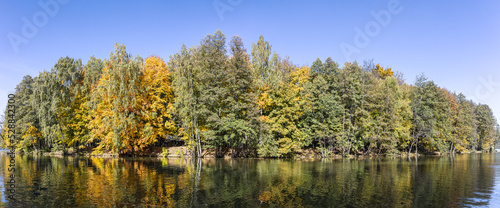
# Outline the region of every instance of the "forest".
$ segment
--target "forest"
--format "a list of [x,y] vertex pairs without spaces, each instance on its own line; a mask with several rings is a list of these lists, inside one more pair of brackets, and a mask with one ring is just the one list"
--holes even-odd
[[[307,148],[321,157],[360,155],[397,155],[418,153],[425,154],[446,154],[494,151],[495,142],[500,141],[500,129],[489,105],[476,103],[466,97],[439,86],[423,75],[418,76],[413,84],[407,83],[401,73],[370,61],[362,63],[348,62],[341,66],[330,58],[316,60],[309,66],[298,66],[287,57],[282,57],[272,50],[271,44],[261,36],[248,53],[240,37],[234,36],[228,41],[220,30],[203,38],[198,46],[184,46],[166,62],[158,56],[144,58],[128,53],[124,45],[116,44],[108,59],[90,58],[85,65],[80,58],[61,57],[51,70],[43,70],[35,77],[26,75],[15,89],[15,113],[4,112],[0,147],[13,147],[21,153],[47,152],[72,148],[78,151],[90,150],[93,154],[110,153],[124,155],[137,155],[156,147],[166,147],[171,140],[186,145],[191,156],[203,157],[210,153],[216,157],[295,157]],[[12,134],[15,139],[12,144],[8,138]]]

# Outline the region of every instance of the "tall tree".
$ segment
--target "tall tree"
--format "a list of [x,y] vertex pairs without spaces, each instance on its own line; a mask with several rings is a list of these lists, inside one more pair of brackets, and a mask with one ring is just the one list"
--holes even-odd
[[144,92],[141,83],[140,85],[142,71],[143,61],[139,56],[134,59],[126,51],[125,45],[115,44],[115,52],[111,54],[109,59],[104,61],[104,65],[103,74],[92,94],[93,95],[92,102],[98,103],[92,113],[96,117],[88,123],[91,130],[90,141],[99,140],[98,152],[104,150],[109,150],[115,153],[130,153],[140,150],[142,146],[135,143],[134,140],[140,137],[140,123],[139,119],[141,115],[140,111],[141,107],[140,99]]
[[52,92],[52,98],[53,106],[57,109],[53,109],[61,134],[62,144],[63,148],[74,143],[73,131],[74,130],[68,127],[73,123],[72,119],[76,117],[76,112],[75,108],[79,107],[78,104],[82,101],[78,100],[77,91],[82,82],[82,68],[83,66],[81,60],[77,60],[67,57],[63,57],[58,60],[54,67],[53,72],[56,78],[56,82],[53,86],[55,87]]
[[73,138],[69,144],[78,149],[76,150],[85,148],[85,145],[92,145],[90,135],[89,122],[95,118],[95,115],[90,113],[97,108],[97,103],[92,101],[92,93],[95,92],[99,81],[102,75],[104,64],[101,60],[92,56],[82,70],[80,78],[73,88],[74,101],[72,103],[72,110],[73,114],[70,122],[67,128],[71,129],[68,137]]
[[269,127],[267,124],[267,116],[264,111],[270,103],[269,94],[271,89],[269,81],[273,70],[273,63],[270,56],[271,54],[271,46],[267,40],[266,42],[261,34],[257,43],[253,43],[251,55],[252,55],[252,66],[253,86],[255,92],[257,96],[256,104],[258,105],[259,117],[257,129],[258,150],[260,155],[273,155],[277,152],[276,145],[272,142],[271,135],[269,131]]
[[363,76],[361,68],[357,63],[345,63],[345,65],[339,73],[338,78],[339,82],[338,87],[338,91],[341,95],[342,115],[342,135],[338,141],[342,150],[342,155],[348,155],[353,148],[356,150],[365,145],[361,141],[356,139],[356,134],[360,129],[360,124],[357,123],[362,112],[364,96],[363,89]]
[[471,101],[466,99],[466,97],[461,93],[456,96],[456,98],[459,104],[459,108],[456,117],[455,125],[457,137],[457,152],[463,152],[469,149],[475,150],[477,146],[478,140],[477,127],[477,123],[476,116],[474,110],[476,105]]
[[362,119],[364,127],[363,132],[365,137],[369,138],[370,148],[374,148],[380,152],[394,154],[398,152],[398,144],[408,140],[410,124],[409,123],[409,118],[411,114],[408,97],[405,91],[399,85],[395,77],[391,76],[384,79],[379,79],[374,82],[373,87],[370,91],[371,96],[367,98],[366,109],[370,112]]
[[413,139],[409,152],[414,145],[415,147],[415,153],[418,153],[418,149],[421,139],[428,143],[429,139],[432,138],[434,126],[436,121],[434,115],[433,109],[435,104],[434,103],[434,99],[436,92],[437,86],[432,82],[427,80],[427,78],[423,75],[421,75],[416,78],[415,86],[412,91],[411,97],[412,101],[411,105],[413,114],[413,124],[412,135]]
[[272,63],[270,59],[271,51],[271,46],[268,41],[265,41],[263,36],[261,35],[258,40],[257,44],[253,43],[251,55],[252,55],[253,75],[255,77],[255,81],[257,85],[261,86],[265,84],[267,80],[271,73],[272,67]]
[[322,157],[326,157],[333,153],[333,150],[336,138],[340,136],[341,132],[341,115],[340,97],[335,89],[336,89],[335,74],[338,69],[338,65],[328,65],[328,60],[323,64],[319,58],[312,64],[310,81],[305,84],[304,97],[306,98],[306,102],[304,112],[304,118],[302,124],[305,133],[319,145],[318,149],[321,153]]
[[[196,66],[200,73],[200,82],[203,83],[199,98],[200,104],[198,110],[204,119],[202,122],[208,127],[202,131],[202,135],[206,141],[208,146],[214,148],[219,149],[225,145],[222,127],[224,122],[223,117],[225,117],[224,110],[226,107],[223,102],[226,97],[228,90],[224,83],[228,76],[227,69],[228,65],[225,44],[226,39],[224,34],[219,30],[212,35],[207,35],[202,41],[196,56]],[[218,151],[218,156],[222,156],[220,151]]]
[[479,138],[478,146],[478,150],[480,150],[488,152],[494,150],[494,142],[496,137],[495,133],[496,133],[495,127],[496,121],[490,108],[488,105],[480,104],[476,107],[475,112],[477,120],[477,130]]
[[[39,121],[36,115],[36,108],[33,107],[32,101],[36,78],[34,79],[28,75],[23,77],[23,80],[15,87],[15,99],[13,97],[14,103],[8,103],[16,108],[5,108],[6,123],[2,132],[4,138],[10,138],[7,136],[10,130],[12,131],[15,139],[13,144],[10,143],[10,139],[6,139],[5,142],[6,146],[15,146],[16,149],[26,152],[33,150],[37,151],[43,148],[42,137],[40,133],[40,128]],[[15,126],[15,128],[9,128],[9,126]],[[12,123],[8,121],[16,121]]]
[[232,149],[233,157],[237,156],[239,148],[246,152],[241,155],[248,156],[248,149],[255,146],[257,134],[256,130],[258,119],[258,109],[255,101],[256,96],[252,88],[253,84],[253,78],[251,68],[250,59],[240,37],[235,36],[231,39],[230,46],[232,56],[229,60],[229,65],[227,71],[227,76],[224,84],[227,88],[227,97],[222,101],[224,108],[221,130],[224,136],[224,140]]
[[290,73],[290,82],[282,82],[278,90],[274,91],[272,95],[271,110],[269,114],[269,121],[270,129],[278,146],[277,151],[277,156],[282,157],[292,156],[298,149],[310,144],[310,141],[304,131],[300,128],[299,123],[304,111],[305,101],[309,95],[304,93],[304,88],[309,79],[310,71],[310,67],[300,67]]
[[169,135],[174,135],[176,128],[173,116],[175,110],[173,105],[174,99],[173,88],[171,82],[171,74],[167,67],[165,62],[160,58],[156,56],[153,56],[146,59],[143,69],[143,75],[141,78],[141,85],[144,89],[144,93],[141,100],[142,104],[141,115],[140,119],[142,132],[140,133],[140,137],[135,141],[135,145],[141,150],[150,145],[158,141],[159,138],[165,139]]
[[[441,153],[446,153],[454,149],[453,145],[457,142],[453,134],[453,125],[452,127],[453,118],[451,106],[454,105],[454,97],[446,94],[450,94],[447,90],[437,87],[435,93],[434,102],[433,109],[432,107],[434,117],[436,121],[434,128],[433,138],[430,141],[432,142],[428,145],[434,146],[429,149],[433,151],[437,150]],[[446,97],[450,97],[449,99]]]
[[[273,134],[273,123],[277,120],[273,120],[273,116],[272,113],[276,111],[275,105],[280,101],[285,89],[291,81],[291,73],[297,70],[296,66],[287,58],[282,58],[275,53],[274,52],[271,62],[271,67],[269,75],[265,81],[263,90],[261,92],[258,97],[257,102],[261,111],[261,115],[259,119],[259,139],[257,151],[260,156],[269,157],[278,157],[283,155],[279,150],[279,143],[275,131]],[[285,154],[291,155],[292,151]],[[294,148],[288,148],[293,150],[296,146],[295,144]],[[294,96],[290,94],[286,96]]]
[[191,151],[192,155],[202,156],[201,134],[200,123],[203,125],[199,111],[201,103],[200,102],[200,94],[204,87],[201,82],[199,68],[195,66],[195,57],[198,52],[196,48],[187,49],[184,45],[181,49],[182,50],[170,58],[169,64],[174,73],[173,80],[173,86],[175,90],[174,107],[181,122],[179,125],[179,134],[183,139],[187,141],[188,147]]
[[36,113],[40,123],[40,130],[45,141],[43,142],[47,148],[64,148],[64,136],[61,123],[59,119],[62,101],[61,97],[61,83],[57,82],[56,70],[51,70],[50,72],[44,71],[40,73],[36,80],[36,87],[33,94],[33,105],[36,109]]

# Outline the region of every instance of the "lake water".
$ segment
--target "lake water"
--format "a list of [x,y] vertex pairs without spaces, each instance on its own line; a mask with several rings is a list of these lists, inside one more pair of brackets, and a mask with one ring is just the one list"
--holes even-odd
[[106,159],[102,158],[60,157],[16,155],[15,162],[15,193],[16,203],[8,197],[10,173],[7,168],[10,162],[6,152],[1,152],[0,157],[0,207],[193,207],[465,207],[473,206],[500,207],[500,153],[492,154],[469,154],[452,157],[421,157],[417,159],[397,158],[293,160],[261,159],[180,159],[128,158]]

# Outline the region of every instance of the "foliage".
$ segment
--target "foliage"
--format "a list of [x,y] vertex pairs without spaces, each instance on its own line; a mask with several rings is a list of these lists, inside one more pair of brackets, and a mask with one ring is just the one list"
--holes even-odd
[[[309,66],[297,66],[287,57],[283,57],[271,50],[271,45],[261,35],[248,54],[240,37],[234,35],[227,44],[226,37],[220,30],[202,39],[199,45],[189,48],[182,46],[179,52],[171,56],[167,64],[159,56],[152,56],[144,60],[139,56],[134,58],[118,43],[108,59],[103,60],[91,57],[84,66],[81,60],[67,57],[60,58],[51,70],[43,70],[35,77],[25,76],[15,89],[15,116],[5,112],[0,143],[3,147],[14,145],[18,151],[33,152],[57,150],[93,148],[95,154],[107,153],[118,154],[140,154],[173,140],[185,142],[192,156],[202,157],[208,152],[212,152],[218,157],[230,156],[293,157],[302,149],[313,149],[325,157],[335,154],[346,156],[353,154],[397,154],[402,152],[447,153],[478,151],[492,151],[496,142],[500,141],[500,129],[489,106],[472,102],[464,96],[440,87],[421,74],[412,85],[405,82],[401,73],[368,61],[363,67],[354,62],[340,66],[330,58],[323,60],[317,59]],[[272,196],[266,193],[262,199],[271,200]],[[16,139],[11,143],[7,138],[13,134]]]
[[142,129],[139,139],[135,141],[135,145],[137,145],[139,151],[158,141],[158,138],[165,138],[169,135],[174,135],[176,128],[174,118],[175,109],[173,105],[174,99],[174,91],[171,82],[171,74],[167,68],[166,63],[160,58],[156,56],[146,58],[140,85],[143,87],[144,93],[141,97],[142,107],[141,111],[140,126]]

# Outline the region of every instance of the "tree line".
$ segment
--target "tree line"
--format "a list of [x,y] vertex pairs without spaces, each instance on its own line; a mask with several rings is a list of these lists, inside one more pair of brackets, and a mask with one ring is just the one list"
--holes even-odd
[[[234,35],[227,44],[225,36],[220,30],[201,39],[200,44],[189,48],[184,46],[166,62],[156,55],[144,59],[127,53],[125,46],[117,44],[107,60],[91,57],[85,65],[80,59],[61,57],[50,71],[41,71],[37,77],[25,76],[15,89],[16,111],[13,117],[5,112],[1,146],[15,146],[18,151],[26,152],[92,148],[94,153],[110,152],[120,154],[137,154],[171,140],[184,141],[193,156],[202,157],[208,153],[220,157],[229,154],[233,157],[292,157],[306,149],[312,149],[322,156],[341,155],[423,153],[461,153],[473,151],[493,151],[495,142],[500,140],[500,129],[489,105],[475,103],[464,96],[440,87],[423,75],[418,76],[414,84],[406,84],[402,74],[369,61],[361,65],[356,62],[349,62],[341,66],[329,58],[325,60],[316,59],[310,66],[297,66],[287,57],[279,56],[261,35],[248,54],[240,37]],[[8,141],[9,119],[15,122],[15,143]]]

